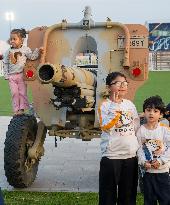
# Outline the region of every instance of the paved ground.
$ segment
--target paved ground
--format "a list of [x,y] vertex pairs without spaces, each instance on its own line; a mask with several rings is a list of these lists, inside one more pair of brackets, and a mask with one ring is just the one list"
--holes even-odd
[[[98,178],[100,155],[100,149],[99,145],[100,139],[95,139],[90,142],[83,142],[77,139],[65,139],[58,142],[58,146],[59,147],[55,148],[54,143],[54,137],[47,136],[45,143],[45,154],[42,159],[39,165],[39,170],[36,179],[32,185],[32,186],[23,190],[32,191],[62,191],[98,192]],[[5,176],[3,167],[4,167],[3,157],[4,157],[3,151],[4,147],[5,134],[11,117],[2,117],[1,115],[0,120],[0,177],[0,186],[2,189],[13,190],[13,188],[8,183]]]

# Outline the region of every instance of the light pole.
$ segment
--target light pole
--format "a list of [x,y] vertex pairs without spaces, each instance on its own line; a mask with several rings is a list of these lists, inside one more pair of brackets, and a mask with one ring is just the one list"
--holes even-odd
[[9,23],[10,33],[11,31],[12,25],[12,21],[14,21],[14,17],[15,19],[14,14],[14,13],[10,11],[11,12],[7,12],[6,11],[5,16],[6,19]]

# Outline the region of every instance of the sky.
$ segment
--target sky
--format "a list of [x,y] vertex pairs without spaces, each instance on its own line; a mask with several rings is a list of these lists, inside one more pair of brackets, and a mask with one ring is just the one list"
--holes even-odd
[[10,28],[9,23],[5,18],[5,13],[11,11],[15,14],[15,19],[12,23],[12,28],[25,28],[26,30],[30,30],[38,26],[49,26],[54,24],[59,23],[64,19],[66,19],[68,23],[75,23],[80,21],[83,17],[83,11],[86,6],[90,6],[92,10],[92,19],[96,22],[105,22],[107,17],[111,18],[112,22],[131,23],[136,23],[145,24],[146,21],[152,21],[157,22],[161,21],[170,22],[170,0],[144,0],[140,1],[136,0],[21,0],[0,0],[0,40],[6,41],[9,37],[9,32]]

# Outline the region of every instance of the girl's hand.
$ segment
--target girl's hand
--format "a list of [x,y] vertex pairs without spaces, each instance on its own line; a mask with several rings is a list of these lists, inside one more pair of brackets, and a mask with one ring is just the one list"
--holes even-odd
[[40,47],[39,50],[40,55],[42,55],[44,52],[44,48],[42,47]]
[[111,95],[111,100],[116,103],[119,103],[120,101],[119,96],[119,92],[114,92],[112,96]]
[[9,53],[9,59],[12,64],[16,64],[17,60],[14,56],[14,53],[10,52]]
[[123,124],[119,121],[117,121],[119,122],[115,124],[115,127],[118,128],[122,127]]

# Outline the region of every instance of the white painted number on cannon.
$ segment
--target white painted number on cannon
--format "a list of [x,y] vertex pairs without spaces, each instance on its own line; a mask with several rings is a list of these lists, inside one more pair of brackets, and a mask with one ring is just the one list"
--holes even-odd
[[[147,48],[148,46],[148,42],[146,38],[131,38],[130,41],[130,47],[133,48]],[[123,37],[118,37],[118,49],[123,49],[125,46],[125,38]]]

